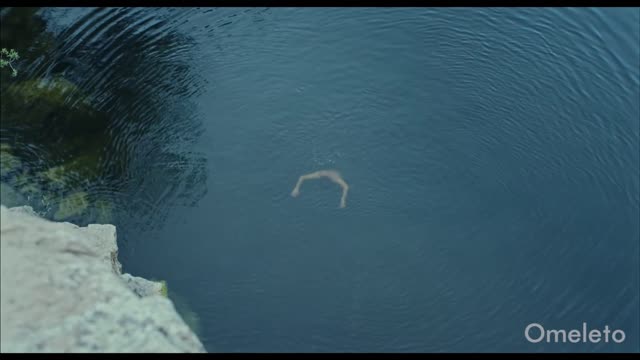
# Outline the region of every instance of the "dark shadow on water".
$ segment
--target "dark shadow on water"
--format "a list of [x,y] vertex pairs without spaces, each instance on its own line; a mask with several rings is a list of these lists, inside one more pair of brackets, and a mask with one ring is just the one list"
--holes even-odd
[[0,142],[2,146],[2,171],[0,180],[13,196],[4,198],[3,204],[21,198],[44,217],[84,225],[90,223],[111,223],[117,225],[120,246],[125,246],[136,235],[127,230],[134,228],[137,234],[160,227],[173,206],[192,206],[206,193],[207,163],[203,155],[194,152],[192,147],[202,131],[201,122],[192,99],[202,88],[200,77],[190,69],[189,64],[193,43],[190,38],[174,31],[167,24],[168,18],[154,13],[153,9],[75,9],[86,13],[59,32],[55,32],[56,10],[33,8],[1,8],[0,13],[0,46],[15,49],[21,54],[17,64],[19,75],[14,78],[2,70],[0,88],[1,103]]

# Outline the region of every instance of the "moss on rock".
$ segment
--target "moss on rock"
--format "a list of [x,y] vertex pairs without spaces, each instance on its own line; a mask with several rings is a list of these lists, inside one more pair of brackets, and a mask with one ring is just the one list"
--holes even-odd
[[55,76],[51,78],[41,78],[31,79],[13,83],[8,86],[4,95],[8,96],[8,99],[16,101],[11,105],[24,106],[40,106],[47,105],[55,107],[62,107],[73,108],[91,113],[93,112],[87,97],[83,94],[75,84],[61,76]]
[[168,297],[168,287],[166,281],[164,281],[164,280],[160,282],[161,284],[160,294],[165,297]]

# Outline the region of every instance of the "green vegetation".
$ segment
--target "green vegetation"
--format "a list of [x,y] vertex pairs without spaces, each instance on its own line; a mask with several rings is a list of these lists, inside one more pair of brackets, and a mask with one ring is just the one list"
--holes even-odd
[[160,281],[161,285],[160,294],[165,297],[168,297],[168,287],[166,281],[162,280],[164,281]]
[[11,73],[13,77],[16,77],[18,73],[16,69],[13,67],[13,63],[19,59],[19,54],[13,49],[8,50],[5,48],[0,49],[0,69],[4,68],[9,66],[12,71]]

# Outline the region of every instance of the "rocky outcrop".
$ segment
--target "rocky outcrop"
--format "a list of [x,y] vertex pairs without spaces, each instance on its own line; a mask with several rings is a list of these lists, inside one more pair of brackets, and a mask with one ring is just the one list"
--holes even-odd
[[122,268],[117,258],[116,228],[111,225],[92,225],[81,227],[68,223],[56,223],[39,218],[29,207],[7,209],[4,205],[0,208],[0,352],[205,352],[204,348],[196,336],[178,315],[171,301],[161,294],[167,291],[163,284],[121,273]]

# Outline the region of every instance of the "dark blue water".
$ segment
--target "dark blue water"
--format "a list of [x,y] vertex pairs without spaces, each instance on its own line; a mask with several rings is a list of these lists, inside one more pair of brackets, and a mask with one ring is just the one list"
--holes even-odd
[[[149,40],[142,53],[164,59],[166,68],[188,68],[188,75],[177,72],[172,81],[197,83],[197,92],[163,96],[170,109],[154,120],[161,125],[197,121],[196,142],[179,152],[203,159],[205,174],[197,179],[165,177],[157,192],[172,194],[171,180],[200,194],[196,202],[168,202],[166,216],[157,218],[152,210],[118,220],[120,251],[126,272],[167,281],[171,290],[185,299],[200,319],[201,339],[209,351],[401,352],[500,351],[640,351],[639,109],[640,95],[640,12],[639,8],[565,9],[330,8],[214,9],[52,9],[47,12],[51,30],[70,37],[74,51],[102,52],[107,61],[126,55],[130,48],[121,44],[143,35],[180,34],[188,44],[165,53],[160,43]],[[523,336],[526,325],[536,322],[550,329],[612,328],[625,331],[624,343],[532,344]],[[289,195],[299,175],[325,168],[339,169],[350,186],[346,209],[338,209],[340,188],[326,180],[305,182],[297,199]],[[140,203],[136,187],[154,187],[153,148],[138,151],[137,174],[141,184],[129,183],[132,194],[119,211],[126,212]],[[124,79],[113,77],[107,80],[145,84],[155,69],[141,67]],[[105,35],[118,18],[131,17],[119,36]],[[161,139],[174,137],[172,126],[155,132]],[[167,90],[149,87],[149,93]]]

